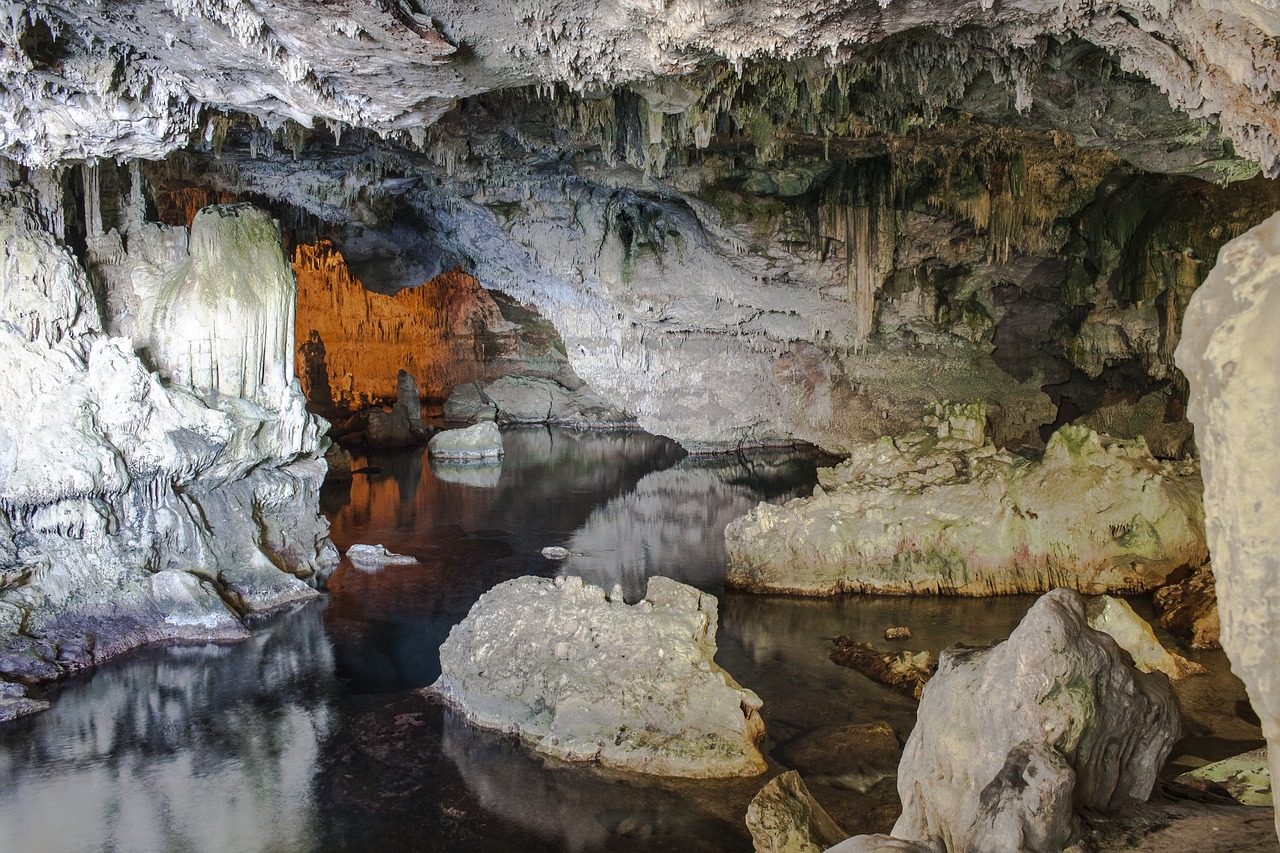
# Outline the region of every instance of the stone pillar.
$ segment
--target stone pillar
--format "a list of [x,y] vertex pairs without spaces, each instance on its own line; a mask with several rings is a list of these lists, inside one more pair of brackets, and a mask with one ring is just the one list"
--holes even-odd
[[1190,381],[1189,415],[1201,455],[1205,490],[1206,531],[1216,577],[1223,646],[1247,688],[1269,744],[1272,775],[1280,779],[1280,213],[1224,246],[1212,272],[1190,300],[1175,360]]

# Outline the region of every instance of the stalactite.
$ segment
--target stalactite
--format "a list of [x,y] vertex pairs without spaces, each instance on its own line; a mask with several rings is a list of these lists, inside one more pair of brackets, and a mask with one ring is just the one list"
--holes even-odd
[[91,239],[103,234],[103,224],[101,210],[100,175],[99,166],[95,163],[85,163],[81,169],[83,189],[84,222],[86,235]]

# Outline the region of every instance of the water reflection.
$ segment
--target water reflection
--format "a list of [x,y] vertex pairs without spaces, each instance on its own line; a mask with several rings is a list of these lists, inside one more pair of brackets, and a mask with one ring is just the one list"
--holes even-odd
[[5,849],[16,851],[257,851],[302,851],[316,848],[312,774],[324,740],[332,727],[333,658],[317,607],[311,605],[259,628],[251,639],[236,645],[149,649],[107,665],[62,687],[50,711],[7,725],[0,740],[0,813]]

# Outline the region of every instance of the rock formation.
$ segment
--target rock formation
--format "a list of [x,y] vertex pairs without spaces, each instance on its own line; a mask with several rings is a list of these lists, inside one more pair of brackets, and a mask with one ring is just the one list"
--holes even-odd
[[1220,634],[1221,628],[1215,591],[1215,579],[1211,566],[1205,565],[1185,580],[1158,589],[1154,596],[1154,602],[1159,615],[1159,621],[1162,626],[1187,638],[1194,649],[1221,649]]
[[427,428],[423,421],[421,401],[415,377],[400,369],[397,376],[397,395],[390,413],[376,407],[367,411],[367,427],[363,435],[347,436],[348,440],[354,443],[359,439],[373,448],[391,448],[419,446],[426,442],[429,437]]
[[1166,649],[1159,641],[1150,625],[1135,613],[1130,605],[1122,599],[1102,595],[1088,601],[1086,607],[1089,625],[1095,630],[1109,635],[1132,657],[1134,665],[1143,672],[1161,671],[1172,681],[1191,675],[1202,674],[1206,672],[1204,667]]
[[846,838],[848,834],[841,829],[813,797],[796,771],[789,771],[776,777],[761,789],[747,809],[746,822],[751,833],[756,853],[819,853]]
[[491,461],[504,455],[503,438],[495,423],[487,421],[462,429],[444,430],[431,438],[428,449],[431,458],[443,462],[470,462]]
[[107,335],[85,270],[43,225],[51,211],[20,191],[6,193],[0,227],[4,267],[0,347],[9,366],[0,421],[0,676],[45,680],[94,663],[137,645],[163,638],[224,639],[245,637],[241,615],[312,597],[338,559],[315,507],[325,464],[319,459],[322,425],[307,413],[292,381],[292,277],[281,253],[279,231],[263,212],[242,206],[209,209],[196,216],[190,241],[181,233],[139,223],[129,234],[131,251],[106,258],[96,269],[107,286],[105,303],[131,308],[117,319],[151,317],[151,336],[137,341]]
[[1113,639],[1088,627],[1083,599],[1070,590],[1056,590],[1039,599],[1007,641],[988,649],[943,651],[938,671],[923,693],[917,724],[905,746],[897,782],[904,809],[889,838],[863,836],[835,846],[836,851],[914,850],[919,851],[997,850],[1042,853],[1066,850],[1079,837],[1078,809],[1109,811],[1130,798],[1147,799],[1180,730],[1178,707],[1164,676],[1141,673],[1129,664]]
[[794,767],[812,783],[820,783],[834,788],[868,793],[883,783],[891,783],[895,778],[902,750],[896,734],[886,722],[875,722],[820,728],[788,744],[782,749],[780,760],[787,766]]
[[1142,442],[1109,441],[1084,427],[1063,426],[1050,438],[1042,459],[1033,462],[998,450],[983,436],[983,406],[940,406],[930,428],[861,447],[836,468],[820,470],[816,494],[780,506],[765,503],[728,526],[725,534],[730,566],[727,583],[744,589],[814,595],[847,592],[986,594],[1042,591],[1061,585],[1092,593],[1143,591],[1159,586],[1175,568],[1202,563],[1206,557],[1197,471],[1192,463],[1173,464],[1155,461]]
[[[1280,438],[1275,428],[1280,388],[1275,366],[1280,359],[1280,339],[1273,333],[1280,318],[1280,298],[1273,284],[1280,273],[1280,218],[1278,214],[1223,249],[1218,265],[1191,302],[1177,358],[1192,388],[1190,413],[1204,465],[1206,528],[1212,557],[1223,646],[1231,659],[1233,671],[1245,682],[1274,757],[1280,750],[1280,684],[1276,662],[1280,649],[1280,591],[1273,582],[1280,567],[1280,528],[1275,524]],[[1280,771],[1280,759],[1270,758],[1273,777]]]
[[879,651],[870,643],[856,641],[844,634],[835,639],[831,656],[832,662],[855,669],[870,678],[903,690],[918,700],[921,696],[924,686],[936,671],[937,661],[931,653],[905,651],[884,653]]
[[522,577],[499,585],[484,595],[441,648],[442,676],[430,689],[476,725],[521,735],[543,753],[563,759],[659,775],[695,777],[749,776],[763,772],[766,766],[756,746],[764,732],[759,699],[715,665],[716,602],[713,597],[666,578],[651,578],[646,598],[633,606],[577,579]]
[[472,421],[484,419],[494,419],[501,423],[522,424],[549,424],[581,429],[635,428],[636,423],[633,417],[615,408],[579,382],[576,388],[568,387],[560,381],[538,377],[508,375],[481,387],[478,383],[457,386],[446,402],[444,410],[446,417],[452,420]]

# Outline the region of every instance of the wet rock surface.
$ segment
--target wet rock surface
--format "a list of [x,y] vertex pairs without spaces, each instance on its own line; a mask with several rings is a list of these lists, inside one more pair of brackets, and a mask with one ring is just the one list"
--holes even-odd
[[504,454],[502,435],[495,423],[486,421],[465,428],[442,431],[433,436],[428,443],[428,451],[431,458],[442,462],[463,463],[481,462],[487,460],[491,462]]
[[812,795],[796,771],[788,771],[771,780],[752,801],[747,810],[746,821],[756,853],[820,853],[847,837],[847,833],[836,824]]
[[1103,595],[1088,601],[1086,608],[1090,627],[1109,635],[1132,657],[1135,666],[1143,672],[1161,671],[1173,681],[1192,675],[1204,674],[1205,668],[1166,648],[1160,643],[1150,625],[1135,613],[1130,605],[1123,600]]
[[886,723],[876,722],[823,727],[786,744],[780,751],[779,760],[787,766],[795,768],[812,784],[820,784],[839,789],[868,793],[895,779],[902,750],[895,731]]
[[1053,434],[1040,461],[1019,458],[997,449],[983,437],[984,406],[940,405],[930,428],[865,446],[835,468],[821,470],[815,495],[782,505],[762,504],[726,529],[730,585],[754,591],[822,595],[844,592],[987,594],[1045,591],[1060,585],[1086,592],[1141,591],[1160,585],[1175,568],[1202,562],[1206,555],[1198,471],[1193,464],[1155,461],[1142,442],[1109,441],[1086,428],[1065,426]]
[[[1147,799],[1180,730],[1179,712],[1166,678],[1137,672],[1111,638],[1088,628],[1083,598],[1069,590],[1057,590],[1041,598],[1005,642],[988,649],[944,652],[937,672],[922,697],[917,726],[907,740],[898,776],[903,812],[891,835],[922,850],[993,849],[1046,853],[1068,849],[1081,835],[1079,808],[1108,812],[1132,799]],[[877,850],[883,839],[868,838],[849,841],[839,851]]]
[[872,679],[898,688],[919,699],[926,683],[936,670],[938,663],[934,655],[928,652],[912,652],[908,651],[882,652],[869,643],[858,641],[843,635],[835,639],[831,655],[833,662],[855,669]]
[[1159,621],[1162,626],[1188,639],[1192,647],[1198,649],[1221,649],[1221,627],[1215,590],[1215,580],[1211,566],[1204,566],[1185,580],[1157,589],[1154,595],[1154,602],[1159,615]]
[[714,663],[717,614],[715,598],[663,577],[650,579],[646,598],[633,606],[575,578],[548,579],[523,577],[498,585],[482,597],[441,648],[442,676],[430,689],[478,726],[518,734],[548,756],[659,775],[698,777],[749,776],[763,772],[765,765],[756,745],[764,731],[755,694],[743,688]]

